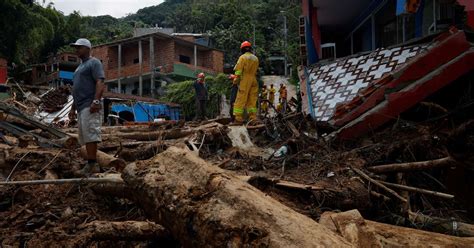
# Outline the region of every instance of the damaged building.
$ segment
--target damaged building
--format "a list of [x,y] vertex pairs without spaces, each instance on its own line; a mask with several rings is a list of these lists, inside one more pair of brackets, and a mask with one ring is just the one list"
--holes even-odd
[[[150,29],[135,29],[135,37],[94,46],[92,50],[92,55],[98,58],[103,63],[107,86],[110,92],[141,96],[156,97],[161,93],[161,87],[172,82],[195,78],[200,71],[210,75],[216,75],[224,71],[224,56],[223,51],[212,48],[207,38],[203,34],[181,33],[174,33],[172,29],[148,28]],[[49,57],[46,63],[31,66],[28,79],[24,82],[34,85],[47,85],[51,87],[58,87],[62,85],[72,84],[72,79],[74,71],[80,63],[80,59],[73,53],[61,53],[57,55]]]
[[469,29],[474,28],[473,14],[474,10],[474,3],[469,1],[384,1],[348,2],[345,15],[335,15],[337,5],[324,1],[303,1],[302,34],[301,52],[306,55],[305,66],[300,68],[300,74],[304,111],[319,121],[327,122],[338,130],[338,136],[345,139],[356,138],[390,121],[436,92],[468,74],[474,69],[472,50],[473,33]]
[[222,51],[211,48],[199,41],[199,37],[192,34],[173,34],[169,35],[165,33],[156,31],[156,32],[93,47],[93,55],[101,60],[104,66],[106,78],[106,82],[110,91],[119,93],[132,94],[142,96],[155,96],[158,88],[173,80],[194,78],[198,72],[204,72],[211,75],[216,75],[224,70],[224,55]]

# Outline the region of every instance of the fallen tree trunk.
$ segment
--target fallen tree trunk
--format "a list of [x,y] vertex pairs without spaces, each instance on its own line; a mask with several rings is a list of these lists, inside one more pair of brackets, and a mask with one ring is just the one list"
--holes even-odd
[[416,213],[409,211],[409,218],[413,223],[420,224],[425,227],[426,226],[430,227],[430,229],[447,233],[468,237],[474,237],[474,225],[456,221],[456,220],[445,219],[424,215],[420,213]]
[[64,138],[52,140],[53,143],[57,144],[62,147],[68,149],[74,149],[78,147],[79,145],[78,139],[77,137],[69,136],[69,135],[65,137]]
[[349,243],[309,218],[297,213],[232,175],[228,175],[221,169],[210,165],[189,151],[171,147],[151,160],[138,162],[127,166],[122,175],[128,186],[135,190],[135,198],[154,221],[161,224],[186,247],[316,247],[320,246],[333,247],[352,247]]
[[175,126],[176,126],[180,123],[177,121],[170,120],[168,121],[157,122],[151,123],[142,123],[135,125],[113,126],[102,127],[102,131],[106,132],[104,133],[111,132],[123,132],[125,133],[145,131],[155,131],[162,128],[169,128]]
[[341,213],[335,213],[325,212],[321,217],[320,222],[329,228],[338,232],[351,243],[360,247],[449,247],[473,247],[474,242],[474,238],[464,238],[435,233],[380,223],[364,219],[356,209]]
[[418,162],[404,163],[393,164],[374,166],[367,168],[371,171],[377,173],[399,172],[412,171],[417,171],[435,168],[446,167],[454,165],[456,161],[450,157],[443,158],[434,160]]
[[169,235],[167,231],[161,226],[155,223],[150,222],[138,221],[111,222],[105,221],[94,221],[84,225],[81,227],[79,227],[85,235],[87,237],[91,240],[99,241],[102,240],[116,240],[137,241],[154,239],[161,238],[165,238]]
[[[108,168],[113,167],[120,171],[126,166],[126,162],[122,159],[113,157],[113,156],[108,154],[101,151],[97,151],[97,160],[98,164],[102,167],[106,167]],[[87,152],[85,146],[84,146],[82,147],[81,148],[81,154],[85,159],[87,156]]]
[[149,159],[167,149],[168,146],[164,144],[160,144],[156,142],[152,143],[154,144],[148,144],[141,146],[137,148],[128,148],[122,149],[119,153],[118,151],[118,156],[126,161],[131,162],[133,162],[139,160],[144,160]]
[[123,133],[119,133],[107,134],[103,135],[104,139],[112,138],[116,137],[117,138],[133,140],[142,141],[151,141],[160,139],[163,140],[176,139],[183,138],[190,135],[195,132],[195,130],[175,129],[170,130],[159,131],[147,132],[141,132]]

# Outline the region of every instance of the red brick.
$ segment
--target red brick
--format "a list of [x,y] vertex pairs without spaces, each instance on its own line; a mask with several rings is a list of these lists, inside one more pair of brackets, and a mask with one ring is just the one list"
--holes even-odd
[[[162,38],[154,37],[155,67],[161,67],[161,71],[165,73],[172,73],[174,64],[179,62],[179,56],[182,55],[190,57],[192,66],[194,66],[194,47],[191,43],[189,47],[178,43],[172,38]],[[111,45],[102,45],[93,48],[93,55],[102,61],[104,67],[107,80],[113,80],[118,78],[118,44]],[[121,76],[124,77],[138,76],[140,72],[140,65],[133,62],[138,58],[138,41],[122,44],[122,59]],[[223,71],[223,52],[210,49],[206,51],[198,51],[198,69],[213,73],[219,73]],[[143,74],[151,72],[150,63],[149,36],[143,38],[142,43],[143,55],[142,70]]]

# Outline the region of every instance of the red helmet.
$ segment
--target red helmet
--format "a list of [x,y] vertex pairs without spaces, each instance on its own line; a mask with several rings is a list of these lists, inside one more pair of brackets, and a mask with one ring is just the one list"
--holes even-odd
[[244,41],[241,45],[240,49],[241,47],[241,49],[247,47],[251,47],[252,45],[250,42],[246,41]]
[[203,73],[199,73],[197,77],[197,78],[201,79],[205,78],[205,74]]

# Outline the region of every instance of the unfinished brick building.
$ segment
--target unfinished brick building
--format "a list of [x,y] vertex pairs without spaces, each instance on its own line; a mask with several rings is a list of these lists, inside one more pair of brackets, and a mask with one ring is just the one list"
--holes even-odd
[[224,56],[223,52],[198,43],[187,37],[186,39],[158,32],[153,33],[100,45],[94,47],[92,52],[94,56],[101,60],[104,66],[106,81],[109,91],[120,93],[131,94],[143,96],[154,96],[157,88],[161,86],[161,83],[170,79],[179,79],[194,78],[197,73],[202,72],[210,74],[215,74],[223,72],[224,62]]

